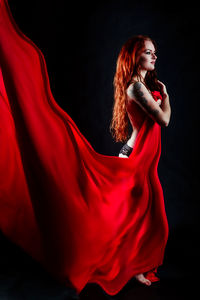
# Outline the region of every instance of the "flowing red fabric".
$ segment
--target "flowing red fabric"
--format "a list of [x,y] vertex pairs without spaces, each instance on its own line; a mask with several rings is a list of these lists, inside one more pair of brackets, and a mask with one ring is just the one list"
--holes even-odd
[[[36,45],[20,31],[13,18],[7,0],[0,0],[0,57],[1,61],[0,78],[0,111],[1,115],[0,130],[0,228],[2,233],[45,267],[55,278],[64,282],[70,281],[79,293],[87,283],[97,283],[110,295],[117,294],[133,276],[139,273],[145,273],[147,278],[153,281],[160,280],[156,275],[157,268],[163,264],[164,252],[168,237],[168,224],[165,210],[163,192],[157,172],[157,168],[161,152],[161,127],[145,115],[137,137],[135,146],[129,158],[103,155],[96,152],[67,113],[56,103],[51,92],[45,59]],[[155,101],[161,97],[159,93],[154,92]]]

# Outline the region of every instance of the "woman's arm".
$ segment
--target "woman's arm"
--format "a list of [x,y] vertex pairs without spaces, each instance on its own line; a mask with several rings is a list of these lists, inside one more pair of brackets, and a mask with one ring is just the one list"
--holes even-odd
[[171,111],[169,103],[169,99],[168,94],[167,94],[165,85],[159,81],[160,86],[161,84],[163,100],[161,105],[155,101],[153,97],[149,92],[145,86],[145,85],[140,82],[135,82],[130,85],[127,90],[128,100],[131,101],[135,101],[149,116],[161,126],[164,127],[168,126],[170,118]]

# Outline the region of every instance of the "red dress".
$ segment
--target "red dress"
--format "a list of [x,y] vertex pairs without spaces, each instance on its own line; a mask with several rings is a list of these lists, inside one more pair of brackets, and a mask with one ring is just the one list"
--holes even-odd
[[[88,282],[98,283],[108,294],[115,295],[136,274],[145,273],[148,279],[159,280],[154,275],[157,267],[162,265],[168,236],[168,224],[165,210],[163,192],[157,172],[157,168],[161,152],[161,127],[147,116],[143,119],[134,148],[129,158],[103,155],[95,151],[70,117],[55,101],[51,92],[45,60],[41,52],[34,43],[21,32],[14,21],[6,0],[0,0],[0,57],[1,61],[0,80],[0,111],[1,115],[0,130],[0,183],[0,229],[7,237],[44,266],[56,278],[64,282],[70,281],[79,293]],[[155,92],[155,101],[159,95]]]

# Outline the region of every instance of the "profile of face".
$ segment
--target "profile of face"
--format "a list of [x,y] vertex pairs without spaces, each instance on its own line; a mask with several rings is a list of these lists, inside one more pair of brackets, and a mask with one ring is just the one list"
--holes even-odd
[[138,63],[140,70],[150,71],[154,70],[155,66],[155,64],[157,57],[155,54],[155,50],[156,51],[153,43],[149,40],[145,40],[144,42],[144,46],[138,58]]

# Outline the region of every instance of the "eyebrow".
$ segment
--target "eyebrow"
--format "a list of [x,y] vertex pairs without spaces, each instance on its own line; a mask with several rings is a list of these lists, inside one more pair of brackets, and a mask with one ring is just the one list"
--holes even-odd
[[150,50],[148,51],[156,52],[156,50],[154,50],[154,51],[148,48],[147,47],[144,51]]

